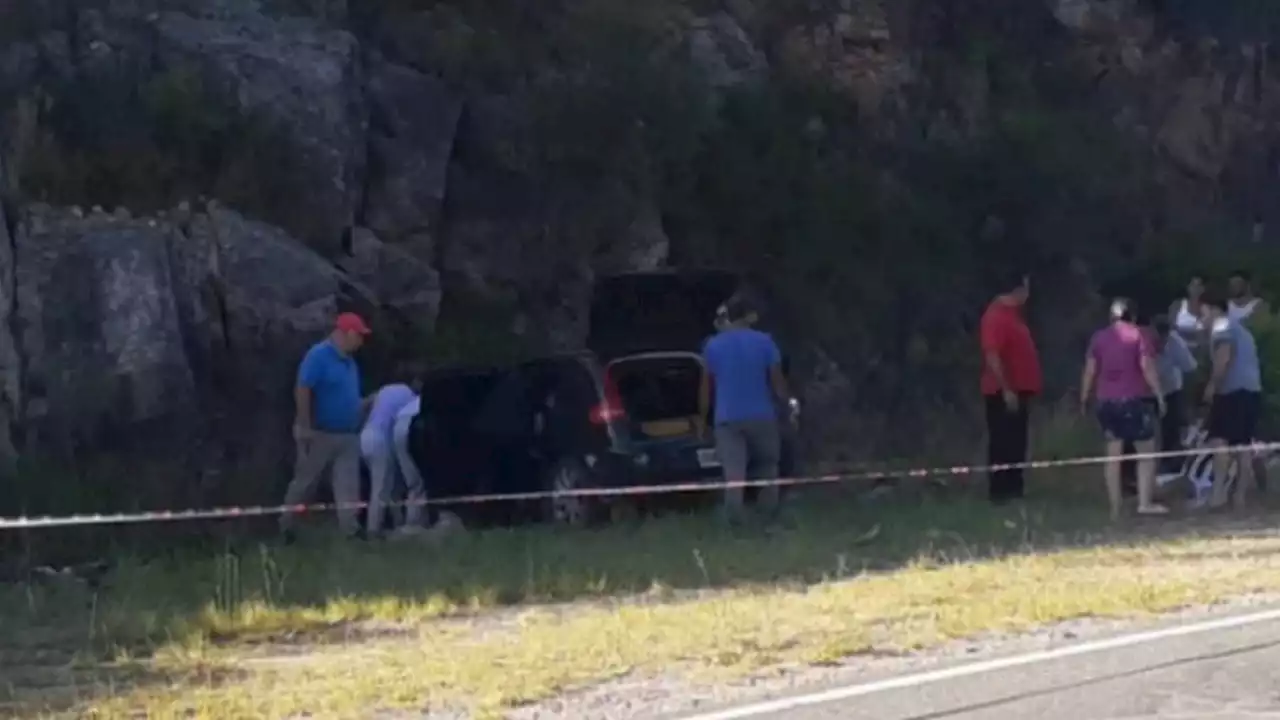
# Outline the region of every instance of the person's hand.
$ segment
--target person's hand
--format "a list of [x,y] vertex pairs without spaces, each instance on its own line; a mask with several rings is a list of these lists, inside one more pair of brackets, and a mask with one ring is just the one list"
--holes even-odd
[[1019,407],[1019,399],[1016,393],[1007,389],[1002,391],[1003,399],[1007,409],[1011,412],[1016,412]]
[[314,430],[308,426],[300,424],[295,424],[293,427],[293,436],[296,442],[300,443],[304,443],[310,440],[314,435]]
[[1157,401],[1158,413],[1160,418],[1164,418],[1167,413],[1167,403],[1163,397],[1157,396],[1156,401]]
[[1203,403],[1207,406],[1212,404],[1216,391],[1214,386],[1212,384],[1208,384],[1205,388],[1202,398]]
[[792,425],[797,425],[799,420],[801,410],[800,401],[796,398],[793,397],[788,400],[789,420]]
[[1079,399],[1079,412],[1083,415],[1088,415],[1089,409],[1089,398],[1086,396],[1081,396]]

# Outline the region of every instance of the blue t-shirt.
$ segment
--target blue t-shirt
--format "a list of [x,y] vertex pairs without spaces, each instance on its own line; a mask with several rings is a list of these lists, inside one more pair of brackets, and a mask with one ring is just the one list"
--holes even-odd
[[704,346],[703,357],[714,382],[715,422],[721,424],[750,420],[773,419],[777,417],[770,381],[770,368],[781,363],[780,350],[770,335],[753,329],[739,328],[721,332],[709,339]]
[[1215,351],[1221,343],[1230,343],[1233,347],[1233,357],[1216,390],[1219,395],[1241,390],[1256,392],[1261,392],[1261,382],[1259,360],[1255,341],[1251,332],[1240,322],[1223,317],[1218,319],[1212,327],[1211,346]]
[[354,433],[360,430],[362,418],[360,384],[357,364],[354,359],[340,352],[328,339],[312,346],[299,364],[297,386],[309,388],[313,395],[314,428],[322,432],[339,433]]
[[416,393],[407,385],[399,383],[385,386],[378,391],[373,401],[372,406],[365,424],[365,430],[371,430],[385,434],[390,433],[396,417],[400,410],[416,398]]

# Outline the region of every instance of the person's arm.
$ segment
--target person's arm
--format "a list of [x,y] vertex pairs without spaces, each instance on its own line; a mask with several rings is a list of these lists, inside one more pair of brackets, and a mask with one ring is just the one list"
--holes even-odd
[[1160,381],[1158,369],[1154,356],[1145,353],[1140,356],[1140,368],[1145,381],[1153,396],[1163,408],[1164,403],[1164,394]]
[[1171,334],[1168,341],[1174,343],[1174,364],[1184,373],[1189,373],[1195,371],[1198,366],[1197,360],[1184,339],[1175,334]]
[[1093,353],[1089,352],[1086,357],[1082,374],[1080,386],[1080,408],[1086,408],[1093,393],[1093,387],[1096,380],[1097,370],[1097,362]]
[[775,364],[770,367],[769,374],[770,383],[774,393],[780,402],[784,403],[789,403],[793,399],[789,388],[789,384],[779,364]]
[[769,336],[769,382],[775,396],[788,410],[788,418],[791,423],[798,422],[800,409],[799,402],[792,394],[784,367],[783,359],[780,350],[774,341]]
[[1208,398],[1215,394],[1223,379],[1234,357],[1235,348],[1228,333],[1220,329],[1215,329],[1211,336],[1212,362],[1210,377],[1205,389],[1205,397]]
[[295,417],[294,424],[296,428],[303,429],[310,429],[312,425],[312,388],[300,384],[296,387],[294,392],[295,408]]
[[309,433],[313,425],[313,402],[314,388],[318,385],[321,374],[321,363],[314,354],[308,353],[303,359],[299,366],[297,380],[294,392],[295,412],[294,425],[295,433]]
[[696,430],[699,436],[704,433],[708,423],[712,400],[711,396],[712,384],[714,380],[712,369],[712,356],[710,340],[703,344],[702,353],[702,359],[703,371],[700,378],[697,402],[697,417],[695,418]]
[[1002,394],[1007,394],[1011,392],[1011,388],[1007,380],[1000,354],[1005,344],[1005,334],[1003,329],[995,319],[985,315],[981,320],[980,331],[980,342],[985,364],[996,380]]
[[1150,336],[1143,332],[1139,337],[1138,343],[1140,368],[1147,385],[1156,401],[1162,417],[1165,411],[1165,397],[1160,379],[1155,348]]
[[779,401],[785,404],[792,400],[788,382],[782,368],[782,358],[780,349],[770,336],[767,348],[769,367],[769,379],[772,390]]
[[711,386],[711,372],[709,367],[704,367],[704,371],[701,375],[698,394],[697,415],[696,421],[700,435],[707,425],[710,408]]

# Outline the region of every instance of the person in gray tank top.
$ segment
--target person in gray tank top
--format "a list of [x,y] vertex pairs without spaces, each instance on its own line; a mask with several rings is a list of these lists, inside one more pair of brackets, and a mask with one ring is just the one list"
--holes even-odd
[[1243,508],[1247,493],[1255,483],[1251,446],[1261,410],[1261,372],[1255,339],[1243,322],[1230,317],[1228,301],[1216,292],[1207,292],[1203,302],[1203,315],[1206,327],[1210,329],[1211,373],[1204,392],[1204,399],[1209,407],[1206,429],[1212,447],[1216,449],[1231,448],[1229,452],[1215,453],[1214,483],[1209,507],[1218,508],[1226,504],[1228,475],[1232,461],[1237,462],[1238,476],[1234,498],[1236,509]]

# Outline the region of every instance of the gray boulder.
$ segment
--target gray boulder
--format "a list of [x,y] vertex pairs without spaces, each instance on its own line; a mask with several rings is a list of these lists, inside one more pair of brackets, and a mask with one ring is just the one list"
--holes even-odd
[[760,82],[769,70],[768,59],[754,44],[747,33],[733,16],[726,12],[718,12],[706,17],[700,17],[693,20],[689,37],[689,48],[691,61],[704,75],[713,88],[724,89]]
[[121,496],[117,508],[141,496],[154,503],[183,504],[191,500],[189,474],[196,466],[187,452],[202,434],[202,415],[196,410],[196,381],[188,364],[167,254],[178,232],[172,225],[151,220],[119,219],[100,210],[87,213],[38,205],[27,207],[18,220],[11,267],[16,287],[14,310],[21,358],[20,421],[24,446],[36,459],[68,462],[88,485],[99,470],[118,476],[109,494]]
[[250,220],[215,205],[197,214],[184,207],[161,218],[133,219],[126,214],[29,206],[19,216],[11,261],[0,250],[0,268],[15,277],[16,300],[0,306],[16,315],[18,372],[0,336],[0,398],[17,397],[13,413],[24,454],[34,459],[75,460],[82,480],[110,497],[100,504],[122,509],[137,498],[168,507],[277,500],[291,468],[291,391],[297,362],[308,346],[323,337],[336,313],[355,298],[370,315],[368,292],[310,249],[278,228]]
[[434,329],[442,296],[442,289],[439,274],[433,267],[401,247],[381,242],[373,232],[365,228],[358,228],[352,233],[350,255],[338,264],[352,279],[368,289],[378,305],[419,336],[429,335]]
[[275,20],[254,12],[210,18],[170,12],[155,17],[156,54],[162,68],[189,69],[237,103],[239,110],[263,122],[271,133],[289,146],[286,155],[288,167],[276,168],[283,196],[277,218],[282,226],[327,256],[334,257],[340,251],[343,232],[354,224],[365,173],[367,117],[363,94],[358,41],[348,32],[331,29],[315,20],[291,17]]
[[371,68],[367,89],[371,107],[369,183],[366,196],[365,223],[380,237],[389,242],[408,245],[413,253],[424,258],[432,257],[438,233],[435,223],[445,196],[448,165],[463,104],[439,79],[404,66],[377,60]]

